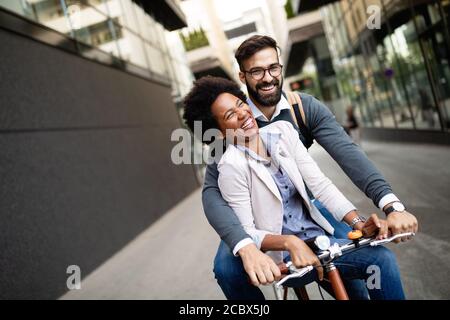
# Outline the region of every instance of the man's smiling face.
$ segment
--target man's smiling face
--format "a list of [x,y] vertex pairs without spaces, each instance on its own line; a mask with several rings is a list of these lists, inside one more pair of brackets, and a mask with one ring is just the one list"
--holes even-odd
[[[251,99],[258,105],[262,107],[274,107],[281,99],[283,81],[281,71],[276,77],[270,74],[276,74],[276,72],[272,72],[279,66],[278,52],[273,48],[267,47],[255,53],[249,58],[242,62],[242,67],[246,72],[242,71],[239,73],[240,79],[246,86]],[[263,77],[259,80],[256,79],[250,74],[259,69],[261,72],[261,69],[265,70]]]

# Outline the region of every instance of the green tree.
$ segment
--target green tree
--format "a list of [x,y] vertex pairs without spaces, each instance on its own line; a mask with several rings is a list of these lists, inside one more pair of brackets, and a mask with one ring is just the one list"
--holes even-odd
[[179,34],[184,46],[186,51],[189,51],[209,45],[209,42],[206,35],[205,31],[201,28],[190,32],[189,34],[185,35],[181,32]]
[[295,17],[295,13],[294,12],[291,0],[287,0],[285,5],[284,8],[288,19]]

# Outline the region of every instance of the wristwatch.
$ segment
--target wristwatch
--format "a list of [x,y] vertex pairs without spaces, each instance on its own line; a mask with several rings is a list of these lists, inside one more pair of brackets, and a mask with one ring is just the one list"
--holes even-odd
[[354,227],[358,222],[362,222],[365,223],[366,221],[366,219],[365,218],[361,216],[356,216],[358,217],[353,218],[350,224],[350,226],[353,230],[354,228]]
[[393,202],[389,207],[384,210],[385,214],[387,215],[395,211],[398,212],[402,212],[406,210],[405,206],[400,202],[396,201],[398,202]]

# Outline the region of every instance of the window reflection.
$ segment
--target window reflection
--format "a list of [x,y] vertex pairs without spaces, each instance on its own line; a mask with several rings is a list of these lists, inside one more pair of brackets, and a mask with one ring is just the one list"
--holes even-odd
[[448,130],[450,109],[450,72],[449,61],[450,57],[448,16],[450,1],[433,1],[409,2],[393,0],[382,0],[384,16],[380,30],[372,30],[362,27],[365,21],[363,1],[340,1],[326,6],[323,13],[324,26],[333,60],[338,85],[341,95],[349,99],[357,108],[365,126],[393,128]]
[[[168,50],[166,40],[167,32],[160,24],[155,22],[141,7],[131,0],[0,0],[0,6],[20,15],[33,20],[77,40],[79,53],[88,58],[108,63],[121,60],[126,61],[134,66],[126,69],[137,71],[136,66],[147,70],[137,72],[141,75],[146,74],[157,74],[159,79],[169,79],[173,84],[175,96],[180,96],[188,91],[193,78],[184,58],[174,58]],[[172,52],[176,52],[182,45],[178,37],[172,37]],[[174,71],[178,69],[188,71],[179,74]]]
[[36,1],[28,1],[8,0],[0,0],[0,6],[1,6],[15,13],[25,17],[32,20],[36,21],[36,16],[33,10],[33,3]]

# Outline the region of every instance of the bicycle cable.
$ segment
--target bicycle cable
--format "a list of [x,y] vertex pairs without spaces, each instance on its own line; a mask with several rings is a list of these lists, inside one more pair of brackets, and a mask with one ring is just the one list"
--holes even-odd
[[321,287],[319,283],[317,283],[320,295],[321,295],[322,300],[325,300],[322,292]]

